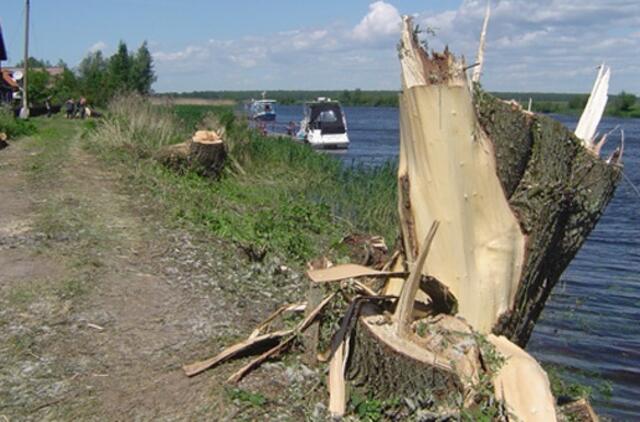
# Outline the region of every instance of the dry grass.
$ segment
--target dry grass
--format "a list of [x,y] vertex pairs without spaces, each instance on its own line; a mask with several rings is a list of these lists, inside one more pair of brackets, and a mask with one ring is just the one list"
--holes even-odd
[[182,97],[178,98],[167,96],[153,96],[155,97],[150,97],[149,101],[155,105],[168,105],[172,106],[179,105],[212,106],[233,106],[237,103],[235,100],[227,99],[215,99],[193,98],[186,98]]
[[119,148],[132,149],[142,156],[147,156],[153,151],[162,146],[174,144],[183,141],[187,134],[182,124],[169,107],[153,105],[145,98],[138,95],[128,95],[115,98],[109,105],[108,118],[104,119],[98,130],[94,132],[91,138],[98,148]]

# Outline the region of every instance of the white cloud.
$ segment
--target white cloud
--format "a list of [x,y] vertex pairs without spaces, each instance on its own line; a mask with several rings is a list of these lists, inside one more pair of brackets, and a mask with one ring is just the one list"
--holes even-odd
[[369,12],[353,30],[353,35],[356,39],[365,41],[391,35],[399,35],[401,26],[401,16],[397,9],[392,5],[383,1],[377,1],[369,5]]
[[[640,9],[636,0],[541,0],[534,2],[526,0],[493,0],[492,13],[488,31],[485,68],[482,82],[488,89],[508,91],[515,90],[588,92],[595,76],[595,67],[604,61],[612,66],[612,94],[623,89],[640,92],[639,82],[628,77],[617,77],[616,68],[626,69],[640,47],[640,39],[634,35],[640,23]],[[435,14],[419,13],[417,22],[435,29],[437,37],[428,39],[430,46],[439,49],[448,44],[456,54],[464,55],[470,63],[475,57],[479,34],[486,4],[485,0],[464,0],[459,8]],[[513,71],[515,65],[519,66],[517,71]]]
[[108,47],[108,45],[103,41],[98,41],[89,48],[88,50],[90,53],[94,53],[98,51],[102,51],[104,52]]
[[[355,26],[318,24],[318,28],[300,26],[292,30],[226,40],[211,40],[174,51],[153,47],[159,78],[158,89],[264,89],[362,88],[395,89],[399,87],[399,71],[395,49],[401,21],[400,12],[390,2],[374,1]],[[605,60],[613,67],[612,94],[622,89],[640,94],[640,82],[631,69],[637,68],[636,52],[640,50],[640,8],[635,0],[542,0],[492,0],[492,16],[488,31],[485,71],[481,82],[490,90],[553,91],[587,92],[595,76],[595,67]],[[486,2],[482,0],[463,0],[459,7],[434,13],[411,10],[420,26],[434,28],[436,37],[426,37],[430,47],[440,49],[447,45],[457,54],[466,56],[469,62],[474,60]],[[180,85],[172,85],[174,80],[179,81]]]

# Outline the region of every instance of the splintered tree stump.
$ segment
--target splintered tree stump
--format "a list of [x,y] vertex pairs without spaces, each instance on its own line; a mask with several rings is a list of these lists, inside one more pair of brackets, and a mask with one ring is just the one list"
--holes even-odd
[[195,135],[191,140],[178,144],[165,147],[158,152],[155,157],[160,162],[169,167],[179,171],[191,170],[195,171],[204,176],[215,178],[219,177],[223,169],[227,159],[227,152],[226,147],[222,139],[214,131],[197,131]]
[[[478,85],[469,86],[465,61],[448,52],[429,54],[421,48],[407,20],[400,48],[403,82],[403,90],[400,98],[401,136],[398,179],[398,203],[403,243],[400,267],[415,260],[423,238],[433,221],[439,220],[443,223],[422,273],[433,276],[450,289],[459,306],[458,313],[481,333],[503,335],[524,348],[552,289],[595,225],[612,197],[621,175],[621,165],[603,160],[562,124],[546,116],[525,112],[518,104],[497,99],[482,91]],[[398,295],[403,279],[394,279],[386,286],[385,293]]]
[[[618,163],[601,161],[596,151],[561,124],[549,118],[523,111],[518,104],[496,99],[470,83],[465,62],[447,51],[429,54],[421,46],[410,18],[406,17],[399,50],[403,88],[400,98],[400,148],[398,174],[398,206],[402,239],[399,259],[394,263],[393,272],[410,271],[409,278],[389,278],[382,297],[398,296],[393,316],[370,307],[357,321],[346,377],[378,398],[394,397],[445,402],[444,409],[465,407],[474,396],[474,384],[488,368],[482,367],[478,342],[474,334],[487,335],[497,354],[507,357],[507,363],[491,377],[497,396],[519,420],[535,422],[537,415],[555,421],[554,402],[546,372],[524,349],[547,298],[558,279],[594,227],[614,193],[622,171]],[[417,334],[415,300],[423,302],[435,314],[442,312],[458,315],[439,315],[422,321],[428,331],[426,338]]]

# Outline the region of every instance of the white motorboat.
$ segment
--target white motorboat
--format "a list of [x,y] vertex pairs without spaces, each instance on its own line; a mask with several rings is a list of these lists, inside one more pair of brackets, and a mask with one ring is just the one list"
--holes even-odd
[[347,149],[349,145],[349,139],[347,133],[347,127],[345,115],[338,101],[333,101],[329,98],[321,98],[311,102],[304,103],[304,117],[301,123],[297,138],[304,141],[309,144],[314,148],[323,149]]

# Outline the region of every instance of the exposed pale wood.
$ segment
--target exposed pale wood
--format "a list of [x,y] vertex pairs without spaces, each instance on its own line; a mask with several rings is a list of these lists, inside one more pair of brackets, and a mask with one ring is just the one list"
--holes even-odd
[[218,177],[220,174],[227,160],[227,152],[225,144],[218,133],[213,131],[197,131],[195,135],[188,141],[182,143],[164,147],[155,153],[155,158],[166,166],[179,170],[191,169],[209,177]]
[[284,305],[280,307],[269,316],[256,327],[249,337],[249,339],[254,338],[260,336],[261,332],[274,320],[283,313],[288,312],[300,312],[306,310],[306,303],[298,303],[296,304]]
[[212,367],[227,360],[235,357],[245,352],[248,352],[278,341],[284,337],[293,333],[293,330],[284,330],[266,334],[245,340],[225,349],[217,355],[209,359],[191,364],[183,366],[183,369],[186,375],[190,377],[199,374]]
[[392,396],[414,400],[426,391],[437,401],[453,403],[458,400],[467,402],[473,387],[478,380],[482,365],[479,358],[479,351],[474,342],[474,335],[470,326],[460,319],[445,315],[422,322],[428,327],[423,338],[413,333],[408,339],[397,336],[397,327],[391,315],[379,313],[379,309],[369,304],[364,304],[355,332],[355,337],[347,371],[347,377],[352,384],[365,389],[376,398],[385,399]]
[[600,67],[593,87],[591,93],[584,110],[581,116],[575,131],[576,136],[583,141],[583,145],[590,150],[594,151],[596,131],[603,115],[608,99],[608,93],[610,74],[610,68],[603,63]]
[[312,270],[307,271],[307,276],[313,281],[317,283],[322,283],[340,281],[351,278],[372,277],[386,277],[406,275],[404,272],[396,273],[397,272],[379,271],[371,268],[356,264],[343,264],[324,269]]
[[[401,59],[403,75],[418,67],[432,76],[422,85],[405,85],[400,99],[401,137],[398,177],[399,209],[406,261],[412,262],[421,248],[420,243],[435,220],[442,221],[438,236],[434,241],[433,252],[427,257],[426,266],[430,274],[446,285],[458,300],[460,313],[474,328],[484,333],[490,332],[500,315],[512,307],[524,259],[525,237],[509,204],[497,175],[495,158],[491,141],[483,131],[479,130],[471,93],[464,71],[464,60],[456,58],[447,52],[429,57],[418,44],[411,47],[418,51]],[[399,294],[396,280],[396,288],[384,290],[388,294]],[[410,19],[404,30],[405,38],[411,31]],[[422,65],[413,64],[412,60],[419,60]]]
[[296,337],[296,335],[292,334],[279,344],[271,349],[265,352],[256,358],[251,361],[229,377],[226,382],[232,383],[236,383],[240,381],[246,374],[257,367],[271,357],[278,354],[289,346],[293,341]]
[[329,374],[328,385],[330,398],[329,401],[329,411],[333,417],[339,417],[344,416],[348,400],[347,393],[347,389],[345,377],[346,365],[348,358],[349,337],[347,337],[338,347],[332,357],[329,366]]
[[486,44],[486,36],[488,24],[490,16],[490,3],[488,0],[487,3],[479,44],[477,55],[477,66],[474,67],[472,78],[472,82],[479,83],[481,76],[483,68],[484,62],[484,56]]
[[505,357],[506,361],[493,380],[496,397],[500,400],[504,400],[507,405],[509,411],[515,415],[520,422],[534,422],[543,421],[556,422],[555,401],[551,391],[550,384],[546,373],[532,356],[502,336],[489,335],[488,340],[495,346],[497,351]]
[[412,319],[414,304],[420,283],[420,280],[424,271],[424,265],[440,223],[438,221],[434,221],[422,245],[422,249],[412,269],[408,279],[404,284],[400,295],[394,316],[397,326],[397,335],[403,338],[407,338],[410,331],[410,326]]

